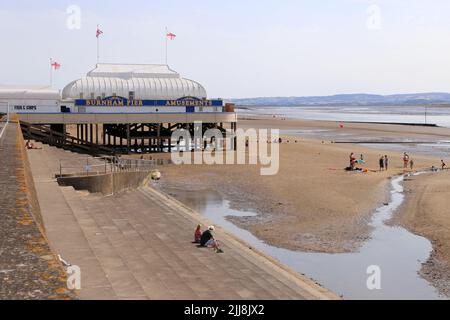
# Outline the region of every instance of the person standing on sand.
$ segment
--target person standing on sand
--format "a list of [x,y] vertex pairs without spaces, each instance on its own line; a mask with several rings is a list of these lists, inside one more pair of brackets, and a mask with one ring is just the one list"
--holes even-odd
[[384,158],[384,166],[386,171],[388,170],[389,160],[387,155],[385,155]]
[[409,162],[411,171],[414,169],[414,161],[412,158]]
[[379,162],[380,172],[383,171],[384,171],[384,158],[382,155],[381,158],[380,157]]
[[404,165],[404,169],[407,169],[408,168],[409,160],[409,155],[405,152],[404,151],[403,161]]

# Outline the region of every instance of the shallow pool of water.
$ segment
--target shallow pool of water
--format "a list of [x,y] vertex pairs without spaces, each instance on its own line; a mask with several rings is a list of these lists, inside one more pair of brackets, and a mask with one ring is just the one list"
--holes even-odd
[[[315,280],[324,286],[347,299],[442,299],[434,288],[425,280],[418,275],[422,263],[427,260],[432,249],[432,245],[427,239],[413,234],[403,228],[387,226],[384,222],[390,219],[395,211],[401,204],[404,198],[402,183],[404,177],[398,177],[392,180],[391,200],[388,205],[377,209],[370,223],[374,228],[370,239],[360,248],[359,252],[338,254],[314,253],[294,251],[268,245],[247,231],[238,227],[226,219],[227,216],[255,216],[257,213],[237,211],[230,208],[230,202],[223,198],[218,192],[210,190],[188,190],[176,189],[167,187],[162,190],[201,213],[214,223],[221,226],[254,247],[275,258],[281,262]],[[369,266],[378,266],[380,271],[380,289],[368,289],[367,282],[371,274],[367,274]]]

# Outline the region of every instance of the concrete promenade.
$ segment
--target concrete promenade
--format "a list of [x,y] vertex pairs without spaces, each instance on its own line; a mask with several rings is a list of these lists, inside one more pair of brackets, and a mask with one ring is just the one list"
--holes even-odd
[[81,268],[81,289],[78,296],[82,299],[205,299],[211,300],[222,299],[337,299],[338,297],[305,277],[293,272],[269,258],[248,248],[245,244],[219,228],[215,233],[226,253],[218,254],[209,249],[200,249],[191,243],[195,227],[199,222],[208,223],[198,214],[174,200],[148,187],[108,197],[75,190],[71,187],[59,187],[53,175],[58,172],[58,159],[75,157],[69,152],[43,145],[43,150],[29,150],[29,156],[43,218],[50,243],[65,260]]
[[[30,178],[27,159],[21,132],[17,122],[13,121],[6,126],[4,133],[0,140],[0,275],[0,300],[47,299],[72,299],[77,297],[66,289],[66,276],[65,271],[49,245],[40,224],[39,208],[33,196],[34,187]],[[5,127],[5,123],[0,123],[0,132]]]

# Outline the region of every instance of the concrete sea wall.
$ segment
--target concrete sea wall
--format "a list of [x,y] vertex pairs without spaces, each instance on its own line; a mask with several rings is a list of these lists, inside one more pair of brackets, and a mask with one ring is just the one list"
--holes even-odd
[[57,177],[58,184],[62,186],[71,186],[76,190],[86,190],[92,193],[101,193],[104,195],[110,195],[137,188],[147,183],[150,178],[150,172],[115,172],[113,173],[91,176]]

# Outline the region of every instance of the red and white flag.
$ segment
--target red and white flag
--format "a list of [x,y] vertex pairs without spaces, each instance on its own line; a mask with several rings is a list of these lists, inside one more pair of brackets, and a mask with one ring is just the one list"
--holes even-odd
[[55,70],[57,70],[61,68],[61,64],[59,64],[59,63],[55,61],[56,62],[52,62],[51,65],[51,67]]
[[97,38],[101,37],[99,36],[103,34],[103,31],[99,29],[98,25],[97,27],[96,36]]
[[173,40],[177,37],[176,36],[174,33],[170,32],[169,31],[166,35],[168,39]]

